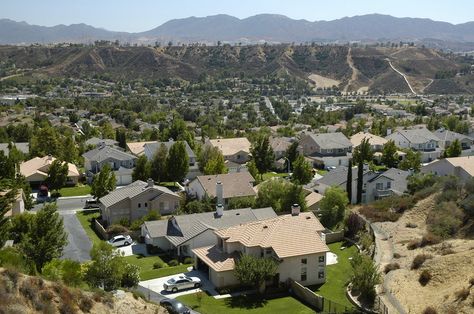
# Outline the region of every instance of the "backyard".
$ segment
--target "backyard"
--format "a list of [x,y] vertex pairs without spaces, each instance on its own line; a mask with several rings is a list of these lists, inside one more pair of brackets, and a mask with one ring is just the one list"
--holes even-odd
[[[131,256],[126,256],[125,259],[128,263],[136,265],[140,268],[140,280],[143,281],[163,277],[181,273],[187,272],[187,268],[191,266],[191,264],[180,264],[176,266],[169,266],[168,263],[170,263],[171,259],[168,255],[156,256],[149,256],[133,255]],[[161,265],[161,267],[155,269],[154,267],[155,263]]]
[[227,313],[231,314],[236,313],[281,313],[304,314],[315,313],[312,309],[290,296],[272,299],[267,299],[257,295],[240,296],[222,299],[216,299],[203,292],[201,301],[200,302],[196,294],[191,294],[178,297],[176,298],[202,314],[214,314]]

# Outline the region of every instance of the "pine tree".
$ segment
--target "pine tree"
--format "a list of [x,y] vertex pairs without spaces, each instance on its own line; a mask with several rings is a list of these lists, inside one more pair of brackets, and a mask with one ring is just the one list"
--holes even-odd
[[159,182],[163,182],[168,180],[167,171],[167,164],[168,150],[165,144],[163,142],[155,154],[151,163],[151,177],[154,181]]
[[270,145],[269,140],[269,136],[262,134],[256,138],[256,140],[253,144],[250,150],[257,169],[262,179],[264,173],[268,171],[271,167],[273,163],[274,159],[274,153]]
[[151,166],[146,156],[145,155],[141,155],[137,160],[135,167],[132,174],[132,177],[134,181],[138,180],[147,181],[149,177],[150,179],[151,173]]
[[178,141],[173,144],[170,149],[167,161],[167,166],[169,179],[171,180],[180,182],[183,181],[189,169],[189,158],[186,149],[185,143],[182,141]]
[[352,159],[349,159],[348,169],[346,187],[346,191],[348,196],[348,200],[350,204],[352,201],[352,180],[353,182],[352,175]]
[[296,183],[301,184],[305,184],[310,183],[313,177],[313,169],[310,164],[305,160],[304,156],[300,155],[299,155],[293,164],[293,169],[292,180]]
[[115,175],[111,169],[109,165],[105,165],[99,173],[94,176],[91,186],[91,195],[98,199],[106,195],[111,191],[115,189],[116,183],[116,179]]
[[398,159],[397,148],[393,140],[389,140],[384,146],[382,151],[382,155],[381,162],[386,166],[389,168],[393,168],[397,166],[398,162]]
[[364,138],[361,143],[354,151],[353,157],[356,162],[357,160],[358,166],[357,189],[357,202],[359,205],[362,201],[363,182],[364,162],[370,162],[373,158],[373,152],[370,145],[369,139]]

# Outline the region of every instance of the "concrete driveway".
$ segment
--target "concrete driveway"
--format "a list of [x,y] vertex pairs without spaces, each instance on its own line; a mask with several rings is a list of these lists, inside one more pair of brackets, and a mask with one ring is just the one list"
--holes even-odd
[[122,252],[123,252],[124,256],[138,255],[149,256],[146,249],[146,244],[133,242],[131,245],[119,247],[117,249]]
[[90,260],[90,251],[92,247],[92,243],[83,228],[76,216],[74,211],[59,211],[60,214],[63,219],[64,229],[68,235],[68,245],[64,248],[62,258],[72,259],[76,261],[83,262]]
[[[139,286],[143,288],[148,289],[165,297],[173,299],[179,296],[196,293],[203,290],[208,291],[210,295],[216,295],[218,294],[213,285],[207,278],[205,274],[197,270],[193,270],[188,272],[149,280],[139,282]],[[191,277],[197,277],[201,279],[201,287],[195,289],[181,290],[175,293],[169,292],[163,290],[163,284],[168,280],[174,277],[185,275]]]

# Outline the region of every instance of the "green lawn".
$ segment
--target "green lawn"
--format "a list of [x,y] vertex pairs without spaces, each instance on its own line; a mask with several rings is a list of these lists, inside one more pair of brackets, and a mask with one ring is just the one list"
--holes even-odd
[[[357,253],[357,247],[353,245],[349,247],[347,243],[341,242],[337,242],[328,245],[331,251],[337,255],[338,255],[338,263],[336,264],[327,266],[327,278],[326,283],[320,286],[309,287],[316,293],[324,297],[347,307],[352,308],[352,305],[345,295],[345,288],[350,276],[352,272],[349,257],[354,257]],[[340,250],[341,246],[346,246],[346,249]]]
[[316,171],[319,175],[323,176],[329,172],[326,170],[319,169]]
[[62,197],[79,196],[87,195],[90,194],[91,190],[91,187],[88,185],[81,185],[83,186],[69,187],[65,187],[59,190],[59,194],[60,193]]
[[100,214],[98,210],[86,210],[78,212],[77,211],[76,215],[86,233],[93,243],[99,243],[102,241],[96,233],[92,228],[92,220],[93,218],[97,218],[101,215]]
[[[125,257],[125,260],[129,263],[136,265],[140,267],[140,278],[142,281],[156,278],[168,276],[180,273],[187,272],[187,268],[191,265],[187,264],[182,264],[177,266],[171,267],[166,265],[164,261],[158,256],[150,256],[146,257],[137,255],[133,255]],[[157,262],[162,262],[167,266],[157,269],[153,269],[153,264]]]
[[263,174],[263,181],[267,180],[274,177],[281,177],[281,178],[289,176],[288,175],[288,173],[278,173],[272,172],[268,172]]
[[304,314],[314,313],[313,310],[290,296],[267,300],[257,295],[241,296],[223,299],[216,299],[203,293],[200,307],[196,294],[190,294],[176,298],[202,314],[219,314],[223,313],[227,314],[240,313],[281,313]]

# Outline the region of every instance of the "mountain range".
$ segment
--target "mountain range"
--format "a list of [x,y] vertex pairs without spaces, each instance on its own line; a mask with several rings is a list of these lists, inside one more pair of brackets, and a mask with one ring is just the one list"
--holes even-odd
[[387,15],[373,14],[343,18],[330,21],[319,21],[295,20],[282,15],[266,14],[261,14],[242,19],[227,15],[218,15],[203,17],[192,17],[171,20],[151,30],[139,33],[115,32],[83,24],[61,25],[50,27],[31,25],[25,22],[18,22],[7,19],[0,19],[0,44],[6,44],[59,43],[63,42],[82,43],[90,43],[97,40],[117,40],[130,43],[147,44],[158,42],[166,43],[170,40],[174,43],[181,43],[200,42],[214,44],[218,41],[224,42],[249,44],[265,42],[273,43],[308,42],[341,43],[356,41],[367,43],[378,41],[407,41],[419,43],[423,43],[440,48],[456,47],[457,50],[473,50],[474,44],[474,21],[455,25],[450,23],[418,18],[399,18]]

